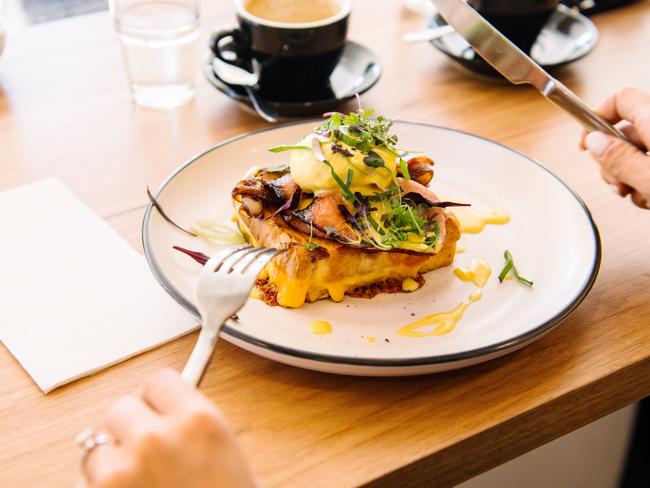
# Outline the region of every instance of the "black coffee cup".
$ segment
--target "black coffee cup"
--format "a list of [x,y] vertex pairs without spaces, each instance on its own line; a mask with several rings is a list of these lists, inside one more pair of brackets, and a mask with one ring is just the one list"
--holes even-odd
[[559,0],[469,0],[470,5],[475,9],[489,22],[524,52],[529,54],[539,34],[559,4]]
[[259,87],[262,94],[291,96],[317,91],[327,87],[329,83],[329,78],[339,61],[346,43],[350,5],[350,0],[331,0],[340,7],[335,15],[321,20],[309,22],[279,22],[257,17],[246,10],[246,0],[235,0],[238,26],[218,29],[212,35],[210,46],[213,54],[226,62],[244,67],[252,72],[257,65],[260,74]]

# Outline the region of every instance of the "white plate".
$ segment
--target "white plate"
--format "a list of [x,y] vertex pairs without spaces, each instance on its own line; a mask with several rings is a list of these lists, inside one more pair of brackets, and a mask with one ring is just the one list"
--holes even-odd
[[[523,347],[554,327],[576,307],[592,287],[600,262],[599,234],[586,206],[570,188],[544,167],[516,151],[476,136],[440,127],[408,122],[396,122],[394,129],[402,146],[423,151],[437,162],[432,188],[445,196],[470,203],[479,211],[503,210],[511,214],[510,224],[489,226],[482,233],[462,236],[461,243],[467,252],[457,255],[454,265],[426,274],[426,285],[412,294],[377,295],[374,299],[347,298],[340,304],[325,299],[296,310],[273,307],[252,298],[239,313],[239,322],[227,322],[222,337],[251,352],[291,365],[320,371],[358,375],[413,375],[449,370],[485,361]],[[186,227],[196,219],[211,218],[226,224],[233,213],[230,198],[231,189],[250,167],[277,165],[286,161],[287,154],[270,154],[266,148],[297,141],[319,122],[309,121],[254,132],[223,142],[179,167],[161,186],[155,197],[173,220]],[[192,292],[201,266],[171,247],[177,245],[211,254],[218,248],[172,228],[149,205],[143,221],[143,243],[147,259],[158,281],[179,303],[196,315]],[[451,334],[418,338],[397,336],[398,329],[424,315],[450,310],[468,297],[475,287],[452,276],[453,267],[468,265],[473,258],[484,258],[494,270],[481,300],[471,306]],[[520,270],[535,283],[532,290],[513,281],[498,284],[497,276],[503,264],[503,250],[510,249]],[[314,335],[308,327],[316,319],[331,322],[334,331],[328,335]]]

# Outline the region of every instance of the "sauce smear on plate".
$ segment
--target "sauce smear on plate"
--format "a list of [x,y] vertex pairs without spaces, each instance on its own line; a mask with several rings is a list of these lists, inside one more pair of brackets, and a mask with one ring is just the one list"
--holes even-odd
[[325,321],[316,321],[311,323],[309,329],[311,333],[319,335],[326,335],[332,333],[332,328],[331,324]]
[[434,335],[444,335],[451,332],[462,317],[469,306],[482,298],[482,291],[486,284],[491,274],[491,267],[482,259],[474,259],[469,268],[454,268],[454,275],[463,281],[471,282],[478,288],[467,299],[450,311],[435,313],[427,316],[403,327],[398,331],[398,335],[412,337],[422,337]]

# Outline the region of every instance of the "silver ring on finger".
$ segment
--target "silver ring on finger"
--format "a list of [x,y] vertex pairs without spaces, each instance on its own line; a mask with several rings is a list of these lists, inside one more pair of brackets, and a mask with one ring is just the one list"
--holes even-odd
[[81,453],[81,462],[84,466],[87,457],[94,449],[101,445],[114,444],[112,437],[106,434],[97,434],[92,427],[88,427],[75,436],[75,443],[80,447]]

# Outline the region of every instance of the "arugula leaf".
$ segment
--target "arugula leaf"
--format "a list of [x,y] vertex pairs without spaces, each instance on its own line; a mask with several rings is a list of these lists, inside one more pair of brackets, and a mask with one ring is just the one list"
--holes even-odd
[[508,274],[508,273],[512,272],[516,280],[525,285],[531,287],[533,286],[533,282],[521,276],[518,271],[514,263],[514,260],[509,250],[504,250],[504,259],[507,261],[503,269],[499,275],[499,281],[502,282]]
[[268,149],[268,151],[274,153],[278,153],[291,150],[311,150],[311,147],[299,145],[282,145],[272,148]]

